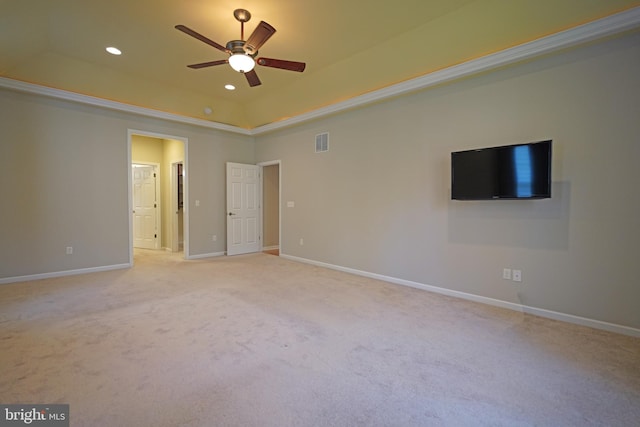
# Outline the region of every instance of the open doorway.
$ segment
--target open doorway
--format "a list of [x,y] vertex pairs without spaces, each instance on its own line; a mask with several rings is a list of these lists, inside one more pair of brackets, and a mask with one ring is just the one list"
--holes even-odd
[[262,168],[262,234],[263,238],[262,251],[267,254],[278,255],[281,253],[280,241],[281,231],[280,208],[281,204],[280,195],[280,161],[259,163]]
[[[179,137],[134,130],[129,130],[128,140],[130,169],[129,184],[130,222],[129,226],[130,244],[130,263],[134,262],[134,248],[142,248],[175,252],[182,252],[184,257],[188,259],[188,215],[186,211],[187,204],[188,187],[186,178],[188,169],[187,148],[187,139]],[[154,226],[151,216],[146,224],[145,232],[149,231],[151,227],[155,226],[156,243],[153,245],[140,246],[140,241],[137,237],[140,230],[138,225],[145,223],[137,217],[136,196],[140,189],[136,189],[136,181],[133,165],[154,165],[155,184],[157,190],[154,202],[157,216]],[[139,171],[147,171],[143,166]]]
[[230,256],[258,252],[262,251],[270,254],[279,255],[280,249],[280,230],[281,226],[280,209],[280,161],[274,161],[255,164],[247,164],[230,162],[226,162],[226,197],[227,219],[226,254]]

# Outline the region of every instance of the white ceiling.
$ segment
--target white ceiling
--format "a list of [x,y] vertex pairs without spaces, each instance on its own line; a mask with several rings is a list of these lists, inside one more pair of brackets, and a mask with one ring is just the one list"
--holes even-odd
[[[320,1],[280,0],[0,0],[0,76],[176,114],[250,129],[311,111],[588,22],[640,5],[638,0],[327,0]],[[262,85],[250,89],[244,77],[225,65],[197,70],[188,69],[185,65],[225,58],[225,54],[174,29],[175,24],[184,24],[220,44],[240,37],[240,24],[232,17],[235,8],[249,9],[253,19],[246,24],[245,38],[262,19],[274,26],[278,32],[259,50],[261,56],[307,62],[304,74],[257,66]],[[124,54],[116,57],[105,52],[106,46],[117,46]],[[228,83],[235,85],[236,91],[226,91],[223,86]],[[214,112],[208,116],[203,110],[209,106]]]

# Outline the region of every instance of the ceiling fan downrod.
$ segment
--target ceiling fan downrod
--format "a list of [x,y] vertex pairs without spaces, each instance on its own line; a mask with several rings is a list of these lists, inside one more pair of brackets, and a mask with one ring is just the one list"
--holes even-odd
[[249,21],[251,19],[251,15],[250,12],[244,9],[236,9],[233,14],[236,19],[241,23],[241,40],[244,40],[244,23]]

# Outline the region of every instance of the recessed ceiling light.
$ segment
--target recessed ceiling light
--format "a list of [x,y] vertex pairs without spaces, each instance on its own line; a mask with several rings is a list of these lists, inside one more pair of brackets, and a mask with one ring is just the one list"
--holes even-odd
[[224,89],[231,90],[235,90],[235,86],[234,86],[230,84],[226,84],[224,87],[226,88]]
[[115,47],[107,47],[106,50],[108,52],[111,54],[116,55],[121,55],[122,52],[117,48]]

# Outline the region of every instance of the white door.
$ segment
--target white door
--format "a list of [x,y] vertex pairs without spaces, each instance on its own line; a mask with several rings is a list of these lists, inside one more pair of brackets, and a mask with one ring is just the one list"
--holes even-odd
[[134,165],[133,168],[133,221],[134,247],[152,249],[157,249],[157,211],[156,188],[156,175],[154,166]]
[[234,163],[227,163],[227,255],[235,255],[260,251],[259,216],[259,166]]

